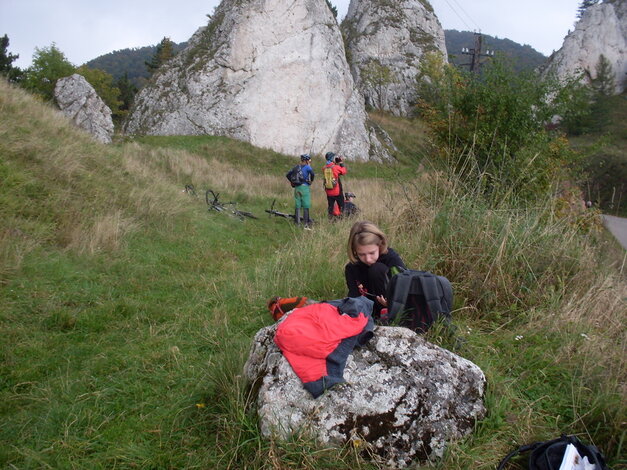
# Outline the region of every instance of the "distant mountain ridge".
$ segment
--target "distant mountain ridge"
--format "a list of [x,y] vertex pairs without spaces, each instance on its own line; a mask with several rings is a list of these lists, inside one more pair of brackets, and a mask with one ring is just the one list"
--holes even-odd
[[[488,50],[496,52],[496,54],[501,53],[512,60],[514,68],[519,71],[525,70],[534,69],[541,65],[545,64],[548,58],[528,45],[523,45],[506,38],[501,39],[490,35],[482,34],[482,53]],[[475,40],[475,33],[468,31],[445,30],[445,38],[446,46],[449,57],[449,62],[459,67],[463,67],[470,62],[470,56],[462,54],[462,48],[474,48]]]
[[[130,48],[118,50],[102,55],[87,62],[88,67],[102,70],[110,74],[116,79],[123,77],[126,72],[129,79],[137,86],[141,88],[150,75],[146,68],[145,62],[149,60],[155,54],[157,45],[135,48]],[[544,64],[548,60],[545,56],[528,45],[521,45],[509,39],[501,39],[487,35],[483,35],[483,42],[484,50],[492,50],[503,53],[513,60],[514,66],[517,70],[532,69]],[[449,61],[457,66],[462,67],[469,61],[469,57],[462,54],[462,48],[474,48],[474,33],[469,31],[445,30],[445,42],[449,57]],[[186,47],[187,42],[175,44],[176,53]]]

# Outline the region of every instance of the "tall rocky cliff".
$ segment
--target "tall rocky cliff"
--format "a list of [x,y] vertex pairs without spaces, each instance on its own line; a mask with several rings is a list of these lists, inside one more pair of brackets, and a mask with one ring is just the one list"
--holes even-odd
[[614,74],[615,92],[620,93],[625,90],[625,82],[627,71],[627,0],[606,0],[605,2],[594,5],[586,9],[581,18],[577,23],[574,30],[567,35],[561,48],[550,57],[544,74],[554,73],[561,78],[582,74],[588,80],[596,78],[598,65],[601,55],[605,57],[611,66]]
[[389,111],[397,115],[407,115],[416,99],[416,78],[423,55],[428,52],[440,52],[445,60],[447,56],[444,31],[428,0],[351,0],[347,14],[342,24],[352,73],[368,104],[372,107]]
[[253,145],[289,154],[336,152],[352,159],[381,159],[387,156],[381,145],[371,145],[363,98],[356,89],[347,63],[340,30],[325,0],[223,0],[207,26],[198,30],[190,40],[186,48],[157,72],[150,84],[139,93],[125,129],[127,133],[162,135],[223,135],[249,142]]

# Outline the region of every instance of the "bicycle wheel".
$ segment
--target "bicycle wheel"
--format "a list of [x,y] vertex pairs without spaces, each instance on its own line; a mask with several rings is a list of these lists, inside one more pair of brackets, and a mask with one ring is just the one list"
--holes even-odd
[[219,193],[217,194],[213,191],[209,189],[209,190],[206,191],[205,195],[205,199],[208,206],[213,207],[219,205],[218,200]]

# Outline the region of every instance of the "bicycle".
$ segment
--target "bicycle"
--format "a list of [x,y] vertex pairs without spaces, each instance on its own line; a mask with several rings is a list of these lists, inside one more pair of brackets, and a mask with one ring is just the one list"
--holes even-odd
[[289,214],[274,210],[274,206],[276,201],[276,198],[272,203],[270,209],[266,209],[265,212],[269,213],[271,217],[272,215],[285,218],[294,220],[295,219],[295,215],[293,214]]
[[208,206],[208,211],[214,210],[218,212],[225,212],[230,213],[235,216],[242,220],[246,217],[254,219],[258,219],[255,215],[250,212],[246,211],[242,211],[236,208],[237,203],[233,201],[227,202],[219,201],[219,193],[215,193],[214,191],[209,189],[205,194],[205,200]]

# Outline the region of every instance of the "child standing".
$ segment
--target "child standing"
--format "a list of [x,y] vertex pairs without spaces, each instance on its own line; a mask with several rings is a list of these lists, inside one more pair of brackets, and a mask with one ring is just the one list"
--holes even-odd
[[[344,199],[341,182],[341,176],[346,175],[347,171],[344,165],[342,157],[336,155],[332,152],[327,152],[326,156],[326,164],[323,168],[323,172],[325,175],[324,188],[327,196],[328,208],[328,216],[329,220],[335,220],[334,207],[336,203],[339,208],[340,216],[344,211]],[[331,173],[330,178],[333,182],[328,184],[326,174],[327,172]]]
[[[310,165],[311,159],[310,154],[302,154],[300,157],[300,168],[296,167],[289,171],[286,176],[291,182],[294,188],[295,210],[295,224],[301,225],[301,208],[303,212],[303,219],[305,228],[309,229],[311,225],[311,220],[309,214],[311,203],[310,185],[314,181],[315,173]],[[290,175],[296,170],[299,170],[297,179]]]

